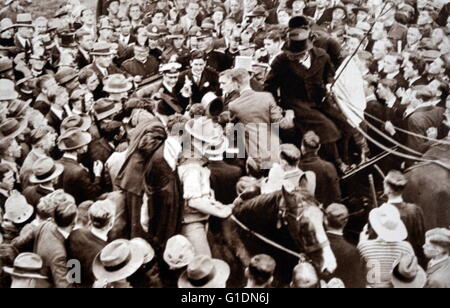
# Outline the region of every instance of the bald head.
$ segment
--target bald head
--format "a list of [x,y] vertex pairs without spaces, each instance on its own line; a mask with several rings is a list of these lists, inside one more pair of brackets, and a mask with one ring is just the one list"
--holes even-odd
[[301,263],[295,267],[293,272],[293,276],[291,284],[291,288],[295,288],[308,289],[316,288],[319,284],[319,278],[315,269],[310,263]]

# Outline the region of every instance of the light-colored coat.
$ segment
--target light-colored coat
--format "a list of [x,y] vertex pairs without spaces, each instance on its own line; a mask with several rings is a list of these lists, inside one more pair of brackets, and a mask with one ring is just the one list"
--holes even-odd
[[271,130],[271,124],[279,123],[283,120],[282,111],[276,104],[272,94],[265,92],[256,92],[252,90],[246,90],[241,93],[240,97],[233,101],[229,105],[229,110],[235,118],[237,122],[245,127],[245,145],[248,158],[249,157],[262,159],[265,162],[273,163],[278,162],[278,156],[280,141],[279,136],[275,131]]
[[446,260],[441,262],[431,267],[427,270],[428,281],[426,287],[427,288],[450,288],[450,257]]

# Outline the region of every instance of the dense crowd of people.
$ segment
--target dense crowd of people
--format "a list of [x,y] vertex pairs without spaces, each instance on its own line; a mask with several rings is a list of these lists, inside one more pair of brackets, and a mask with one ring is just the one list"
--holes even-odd
[[[325,274],[313,263],[302,260],[288,277],[291,288],[450,288],[450,228],[425,229],[423,208],[403,200],[407,179],[401,171],[391,170],[384,181],[385,204],[371,210],[357,247],[343,236],[351,214],[343,201],[339,178],[357,165],[363,165],[379,150],[367,141],[365,124],[353,126],[339,107],[333,89],[339,70],[353,62],[363,79],[361,104],[369,117],[364,120],[379,128],[391,140],[423,154],[437,141],[449,139],[450,2],[445,0],[179,0],[100,0],[96,11],[75,0],[67,0],[53,16],[42,16],[30,10],[31,0],[3,0],[0,19],[0,280],[1,288],[161,288],[229,288],[237,265],[218,254],[213,242],[224,235],[216,228],[234,214],[259,210],[254,198],[266,196],[281,208],[276,229],[290,224],[283,211],[283,192],[300,190],[323,205],[326,240],[315,250],[330,246],[336,264]],[[276,257],[264,253],[244,258],[241,267],[246,283],[232,287],[265,288],[279,286]]]

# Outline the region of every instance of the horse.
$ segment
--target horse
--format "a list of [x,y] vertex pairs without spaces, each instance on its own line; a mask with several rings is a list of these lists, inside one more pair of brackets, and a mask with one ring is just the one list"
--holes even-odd
[[[448,228],[450,225],[450,169],[435,163],[421,163],[414,166],[407,170],[406,175],[408,182],[404,192],[404,198],[406,202],[414,203],[418,205],[423,209],[425,221],[425,226],[426,230],[441,227]],[[450,138],[446,138],[446,143],[442,143],[434,145],[424,154],[423,159],[438,160],[450,166]]]
[[[290,192],[283,187],[281,191],[257,196],[248,200],[240,200],[236,202],[233,211],[234,217],[251,230],[292,251],[305,254],[307,260],[311,262],[319,273],[333,273],[337,266],[336,260],[331,248],[324,226],[324,214],[313,196],[307,191],[299,187]],[[212,245],[213,256],[223,259],[232,265],[232,269],[235,281],[228,284],[232,287],[242,287],[242,285],[232,285],[238,281],[242,283],[243,270],[249,263],[252,256],[263,253],[270,255],[276,260],[277,266],[274,277],[275,287],[286,287],[291,280],[293,269],[299,262],[298,256],[291,255],[254,237],[254,235],[241,228],[233,219],[229,218],[221,223],[220,233],[216,231],[212,237],[216,241]],[[236,277],[240,275],[240,279]]]

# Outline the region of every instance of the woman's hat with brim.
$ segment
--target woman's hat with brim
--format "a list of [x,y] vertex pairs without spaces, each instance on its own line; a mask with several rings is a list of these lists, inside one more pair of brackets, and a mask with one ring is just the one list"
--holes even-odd
[[108,43],[104,43],[100,42],[99,43],[95,43],[93,46],[93,48],[90,53],[91,55],[96,56],[111,56],[115,54],[112,50],[112,46]]
[[93,107],[97,120],[101,121],[102,120],[109,117],[122,111],[122,107],[120,103],[116,102],[116,101],[105,98],[104,98],[97,101],[96,101]]
[[34,163],[33,168],[33,175],[29,178],[30,183],[34,184],[38,184],[50,182],[52,180],[58,178],[62,174],[64,170],[64,165],[57,163],[52,159],[48,157],[44,157],[39,159]]
[[21,119],[12,118],[5,120],[0,126],[0,136],[3,138],[15,138],[25,131],[26,128],[28,123],[26,119]]
[[43,263],[42,259],[38,254],[32,253],[23,253],[18,255],[14,261],[13,267],[4,267],[3,271],[13,277],[33,279],[48,279],[48,277],[41,275],[41,271],[43,267]]
[[83,114],[81,115],[73,115],[69,117],[65,118],[61,124],[61,134],[64,134],[67,130],[72,128],[76,128],[82,131],[86,131],[91,127],[92,123],[92,121],[89,115]]
[[95,257],[92,268],[93,273],[97,280],[104,280],[110,283],[126,279],[132,275],[143,265],[144,259],[144,254],[139,244],[126,240],[120,239],[115,241],[114,241],[102,249],[102,251]]
[[408,234],[407,230],[404,224],[401,219],[400,213],[396,207],[388,204],[384,204],[384,205],[371,211],[369,216],[369,220],[372,227],[379,237],[383,240],[387,242],[399,242],[403,241],[407,238]]
[[228,264],[221,260],[211,258],[207,256],[200,256],[195,257],[193,261],[189,264],[187,269],[181,276],[178,281],[178,288],[223,288],[230,275],[230,268]]
[[74,151],[90,144],[92,140],[92,136],[89,133],[80,131],[79,129],[74,128],[67,130],[59,139],[58,144],[58,148],[62,151]]
[[195,255],[195,250],[191,242],[185,237],[181,235],[175,235],[167,241],[166,247],[163,256],[164,261],[168,264],[171,269],[176,270],[184,267],[188,265],[194,259]]
[[18,99],[19,95],[15,89],[15,85],[14,82],[8,79],[0,79],[0,101],[6,101]]
[[34,28],[32,17],[32,15],[28,13],[24,13],[22,14],[18,14],[16,18],[16,24],[13,26],[18,27],[27,27]]
[[106,93],[117,94],[124,93],[130,91],[133,87],[133,86],[132,82],[123,75],[121,74],[113,74],[104,79],[103,82],[104,86],[103,91],[108,92]]
[[5,205],[5,212],[4,219],[10,221],[15,224],[22,224],[29,220],[32,216],[34,212],[34,208],[29,204],[26,199],[22,194],[18,193],[14,193],[6,200]]
[[424,288],[427,282],[427,275],[423,268],[418,264],[417,256],[411,255],[403,255],[394,265],[392,275],[392,283],[394,288],[398,288],[402,289],[411,288],[419,289]]

